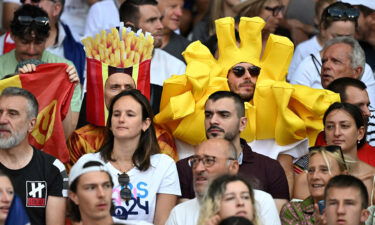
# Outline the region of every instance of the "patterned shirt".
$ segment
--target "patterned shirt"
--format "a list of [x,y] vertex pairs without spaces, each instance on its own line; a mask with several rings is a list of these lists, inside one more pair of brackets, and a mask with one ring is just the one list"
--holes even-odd
[[314,212],[314,202],[311,196],[302,201],[296,202],[290,202],[283,206],[282,211],[281,209],[280,216],[282,225],[314,225],[315,221]]

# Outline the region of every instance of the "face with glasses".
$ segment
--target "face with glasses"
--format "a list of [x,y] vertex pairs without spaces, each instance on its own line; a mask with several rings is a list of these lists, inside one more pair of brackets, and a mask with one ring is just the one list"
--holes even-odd
[[206,190],[210,181],[221,175],[226,174],[237,174],[238,170],[238,162],[230,156],[230,147],[228,141],[221,139],[210,139],[200,144],[196,149],[195,155],[190,158],[189,163],[192,169],[193,173],[193,182],[195,190],[198,196],[202,196]]
[[76,191],[75,193],[71,191],[68,193],[70,198],[75,204],[79,206],[80,213],[83,220],[99,220],[110,216],[110,210],[112,202],[112,184],[110,180],[111,179],[109,174],[105,172],[99,171],[92,171],[94,172],[89,172],[82,175],[78,178]]
[[309,159],[307,178],[309,191],[315,202],[324,199],[324,191],[327,184],[330,179],[335,176],[341,174],[340,168],[337,160],[327,151],[324,151],[328,153],[323,156],[323,154],[319,152],[314,153]]
[[254,93],[255,87],[256,82],[259,74],[260,74],[260,68],[253,65],[249,63],[242,62],[233,66],[228,72],[228,84],[231,91],[241,96],[242,99],[246,101],[250,101],[252,98]]
[[337,145],[341,147],[344,153],[355,152],[356,154],[357,148],[357,142],[361,140],[364,137],[365,131],[364,127],[357,128],[354,118],[346,111],[341,109],[337,109],[330,112],[326,117],[324,130],[325,136],[326,141],[328,145]]
[[285,8],[285,7],[280,0],[267,0],[264,5],[259,15],[262,18],[266,21],[266,26],[262,29],[270,33],[274,33],[284,16]]

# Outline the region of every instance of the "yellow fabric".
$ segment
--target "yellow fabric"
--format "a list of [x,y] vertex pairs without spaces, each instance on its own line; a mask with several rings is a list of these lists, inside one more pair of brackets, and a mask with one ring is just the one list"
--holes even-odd
[[292,85],[286,82],[286,75],[293,53],[293,44],[289,39],[275,35],[270,35],[261,59],[260,60],[261,46],[261,31],[265,23],[261,18],[241,18],[239,26],[239,32],[241,40],[239,47],[237,46],[234,34],[234,22],[232,18],[223,18],[216,21],[216,28],[218,40],[219,56],[216,61],[208,49],[198,41],[189,45],[183,54],[187,63],[186,74],[178,76],[173,76],[164,83],[160,108],[160,112],[155,118],[155,123],[160,124],[169,129],[175,137],[190,144],[195,145],[205,140],[204,115],[204,105],[210,94],[220,90],[229,90],[226,77],[229,69],[239,62],[248,62],[262,68],[256,84],[253,100],[245,104],[246,114],[248,121],[246,129],[241,133],[241,137],[249,141],[275,138],[278,145],[288,145],[308,137],[310,143],[315,143],[316,136],[322,129],[322,117],[326,109],[334,102],[339,101],[339,95],[327,90],[320,90],[298,85]]

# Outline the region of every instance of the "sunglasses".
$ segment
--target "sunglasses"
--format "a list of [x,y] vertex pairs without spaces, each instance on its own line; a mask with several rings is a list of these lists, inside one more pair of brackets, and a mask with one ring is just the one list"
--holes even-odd
[[123,173],[118,175],[118,181],[121,187],[120,195],[122,199],[126,201],[126,202],[130,200],[132,196],[131,191],[128,186],[130,179],[128,175],[129,174]]
[[18,21],[19,21],[21,25],[29,25],[34,22],[36,25],[43,26],[47,26],[49,23],[49,19],[46,17],[36,17],[34,18],[30,16],[18,16]]
[[328,14],[328,18],[329,17],[336,19],[343,19],[356,20],[359,16],[360,14],[358,9],[356,8],[346,8],[332,7],[327,10]]
[[336,145],[329,145],[325,146],[315,146],[308,148],[309,152],[314,151],[325,150],[329,152],[334,153],[339,152],[342,159],[344,163],[345,169],[348,170],[346,163],[341,147]]
[[273,16],[275,17],[278,16],[279,13],[284,11],[285,7],[286,6],[281,5],[283,6],[277,6],[273,7],[265,6],[264,8],[269,11],[271,11]]
[[236,66],[231,68],[232,71],[236,77],[242,77],[245,73],[247,69],[249,73],[252,76],[258,76],[260,73],[261,68],[256,66],[252,66],[246,69],[245,67],[241,66]]

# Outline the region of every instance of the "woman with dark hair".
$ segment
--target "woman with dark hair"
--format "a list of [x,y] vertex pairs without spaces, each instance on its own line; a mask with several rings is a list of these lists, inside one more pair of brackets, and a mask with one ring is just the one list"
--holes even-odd
[[114,179],[114,186],[112,198],[114,199],[115,209],[114,217],[132,222],[130,221],[145,221],[159,225],[164,224],[171,210],[176,203],[178,194],[180,196],[180,188],[176,166],[173,160],[168,156],[163,154],[159,154],[160,150],[157,141],[153,124],[153,116],[150,104],[146,98],[137,90],[128,90],[120,93],[114,97],[109,108],[107,127],[108,132],[106,142],[96,155],[105,161]]
[[23,204],[20,198],[15,195],[14,188],[11,180],[9,176],[0,169],[0,225],[9,224],[26,225],[30,225],[29,219]]
[[[343,103],[335,102],[326,111],[323,118],[324,130],[324,138],[327,145],[336,145],[341,147],[347,166],[349,174],[355,176],[363,181],[371,195],[372,192],[373,182],[373,178],[375,174],[375,168],[368,164],[362,161],[358,157],[358,150],[366,141],[365,121],[362,112],[357,106],[347,103]],[[295,191],[294,192],[294,197],[302,199],[307,198],[309,194],[306,190],[306,183],[303,175],[299,175],[296,179]]]
[[366,134],[365,121],[362,112],[357,106],[347,103],[340,103],[336,102],[329,107],[325,113],[323,119],[325,139],[328,145],[339,145],[342,149],[345,157],[349,163],[349,174],[361,179],[367,187],[369,194],[372,194],[373,184],[373,178],[375,174],[375,168],[362,161],[358,157],[358,150],[366,141]]
[[253,188],[251,186],[246,180],[238,176],[228,175],[223,175],[212,181],[202,201],[200,213],[197,225],[218,225],[223,220],[232,216],[241,216],[251,221],[255,225],[260,225],[255,204]]

